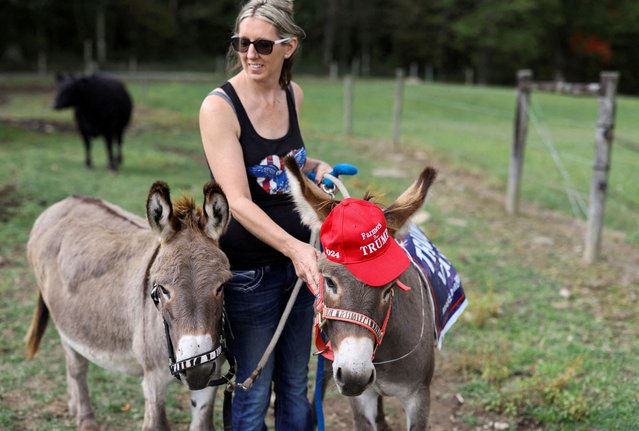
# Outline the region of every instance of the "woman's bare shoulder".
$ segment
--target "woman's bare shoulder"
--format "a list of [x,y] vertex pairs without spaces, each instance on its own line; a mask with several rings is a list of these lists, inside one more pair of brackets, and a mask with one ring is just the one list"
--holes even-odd
[[291,81],[290,84],[293,91],[295,103],[296,103],[297,110],[300,111],[304,101],[304,94],[302,89],[300,85],[293,81]]

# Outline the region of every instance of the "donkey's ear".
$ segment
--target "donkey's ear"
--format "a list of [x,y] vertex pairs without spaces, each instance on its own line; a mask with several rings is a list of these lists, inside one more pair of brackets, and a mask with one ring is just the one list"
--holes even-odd
[[289,186],[289,192],[295,203],[297,212],[301,215],[301,222],[312,229],[319,229],[333,207],[337,205],[339,201],[332,199],[313,182],[304,175],[299,167],[295,158],[289,155],[284,160]]
[[161,181],[157,181],[152,186],[149,192],[146,205],[147,217],[150,226],[153,231],[159,235],[159,240],[166,243],[180,227],[179,220],[174,216],[170,196],[170,191],[168,185]]
[[230,218],[228,201],[220,186],[215,181],[211,181],[203,186],[204,198],[204,229],[207,235],[217,242],[221,236],[226,230]]
[[401,230],[411,216],[415,214],[423,205],[430,187],[434,181],[437,175],[437,171],[431,167],[426,167],[415,182],[397,198],[397,200],[384,210],[385,217],[390,234],[394,237],[397,232]]

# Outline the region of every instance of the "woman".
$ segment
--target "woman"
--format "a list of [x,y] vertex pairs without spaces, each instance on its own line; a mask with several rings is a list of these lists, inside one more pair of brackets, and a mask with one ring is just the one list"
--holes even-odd
[[[203,145],[211,172],[226,194],[233,216],[227,232],[221,240],[221,246],[229,258],[234,276],[225,289],[225,306],[230,329],[229,346],[237,361],[237,381],[244,381],[256,366],[271,338],[298,276],[313,289],[320,283],[317,261],[319,252],[308,243],[310,233],[302,224],[287,191],[286,175],[281,171],[284,155],[293,154],[304,171],[315,172],[318,183],[332,168],[326,162],[307,158],[298,123],[298,113],[303,101],[302,89],[290,79],[294,55],[305,32],[294,23],[292,2],[283,0],[252,0],[243,6],[236,20],[230,51],[241,67],[240,71],[207,97],[200,109],[200,126]],[[266,430],[264,419],[268,409],[272,384],[275,394],[275,425],[278,430],[307,430],[313,428],[311,410],[306,393],[313,313],[313,294],[302,288],[273,355],[250,390],[235,390],[233,405],[233,430]]]

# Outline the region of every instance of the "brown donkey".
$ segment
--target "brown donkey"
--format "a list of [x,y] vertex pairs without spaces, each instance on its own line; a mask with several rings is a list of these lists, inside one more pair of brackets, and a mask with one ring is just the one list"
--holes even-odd
[[[319,260],[319,267],[323,280],[316,306],[318,322],[330,342],[333,358],[333,378],[340,392],[348,397],[353,411],[355,428],[359,430],[374,430],[384,426],[381,396],[397,396],[405,409],[408,430],[427,430],[430,405],[430,384],[434,368],[433,314],[426,286],[417,269],[408,263],[397,266],[397,260],[407,259],[401,250],[384,251],[383,259],[398,270],[385,277],[376,263],[364,262],[365,272],[360,272],[362,267],[349,267],[337,261],[352,262],[352,251],[367,254],[387,246],[415,212],[423,205],[428,190],[437,175],[434,169],[426,168],[415,183],[402,194],[396,201],[383,211],[368,201],[346,199],[343,203],[332,199],[302,175],[295,162],[287,159],[286,166],[292,194],[304,222],[312,228],[319,229],[323,225],[321,236],[324,251]],[[350,214],[351,225],[357,225],[370,214],[379,214],[380,219],[369,225],[373,228],[346,238],[340,238],[343,229],[347,229],[345,206],[362,208],[365,212]],[[326,231],[329,224],[340,229],[338,234]],[[341,219],[327,218],[339,209]],[[324,348],[323,341],[318,341],[318,348]],[[351,243],[356,243],[355,248],[347,249]],[[375,281],[366,283],[362,278]],[[365,245],[359,245],[360,238]]]
[[[157,181],[149,191],[146,208],[148,222],[110,203],[94,198],[73,196],[54,204],[40,215],[33,226],[28,244],[28,254],[39,288],[33,320],[27,338],[28,357],[32,358],[36,353],[50,314],[57,329],[66,355],[69,408],[81,430],[98,430],[90,402],[86,378],[88,361],[110,370],[143,376],[142,386],[145,398],[144,430],[165,430],[169,428],[165,410],[165,394],[174,373],[191,391],[191,430],[213,430],[213,410],[214,388],[208,386],[212,376],[218,375],[222,364],[220,340],[224,285],[231,276],[228,260],[218,247],[218,240],[228,224],[229,210],[227,201],[219,186],[212,181],[204,186],[204,206],[198,209],[192,199],[184,198],[172,205],[168,185]],[[173,360],[172,368],[167,367],[167,356]]]

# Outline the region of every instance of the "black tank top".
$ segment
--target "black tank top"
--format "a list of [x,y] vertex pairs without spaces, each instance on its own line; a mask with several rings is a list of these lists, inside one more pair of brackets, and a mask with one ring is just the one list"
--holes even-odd
[[[230,82],[226,81],[221,87],[229,98],[234,108],[241,128],[239,140],[242,148],[251,197],[254,202],[276,223],[297,239],[308,242],[311,233],[301,222],[292,199],[288,194],[288,182],[282,166],[284,156],[293,154],[301,167],[306,162],[306,152],[299,127],[292,89],[289,85],[286,91],[286,97],[289,116],[289,129],[283,137],[275,139],[267,139],[260,136],[254,128],[240,100]],[[248,269],[275,263],[283,263],[288,261],[287,257],[254,236],[232,217],[227,232],[222,237],[220,243],[221,248],[228,256],[232,269]]]

